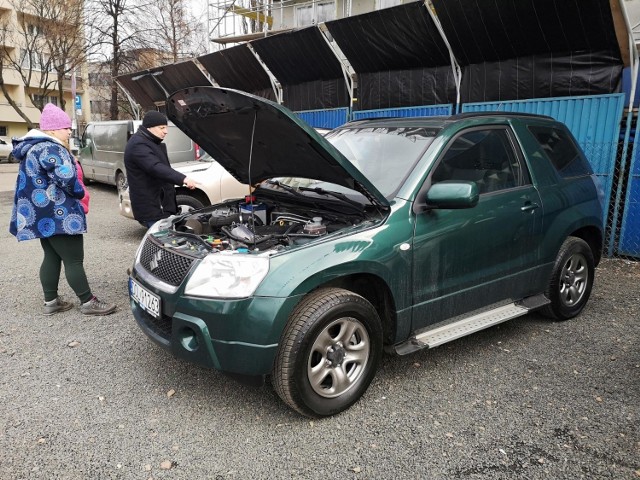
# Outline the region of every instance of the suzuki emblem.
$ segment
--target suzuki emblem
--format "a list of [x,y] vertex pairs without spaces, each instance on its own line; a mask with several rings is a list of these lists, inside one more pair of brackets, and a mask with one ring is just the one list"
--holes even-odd
[[151,272],[152,271],[159,267],[159,263],[162,257],[162,252],[163,251],[159,250],[153,256],[149,264]]

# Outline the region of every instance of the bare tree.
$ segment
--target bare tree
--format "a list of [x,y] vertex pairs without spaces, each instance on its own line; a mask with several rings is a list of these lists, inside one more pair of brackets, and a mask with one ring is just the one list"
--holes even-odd
[[11,0],[12,7],[17,13],[16,21],[7,16],[2,32],[3,36],[0,49],[2,60],[0,82],[4,95],[15,110],[26,121],[28,128],[34,128],[34,124],[15,100],[7,88],[4,79],[5,67],[17,72],[26,88],[26,92],[32,104],[41,111],[44,106],[45,100],[49,95],[57,90],[56,79],[51,53],[48,49],[46,34],[48,24],[51,19],[41,16],[39,9],[43,0]]
[[39,14],[45,23],[45,42],[51,58],[51,66],[55,74],[58,93],[61,103],[61,108],[65,108],[65,102],[63,94],[66,78],[75,74],[75,69],[85,62],[87,49],[91,47],[87,45],[83,33],[84,15],[83,0],[30,0],[38,3]]
[[84,61],[86,44],[82,26],[83,16],[82,0],[12,0],[11,4],[16,14],[15,21],[7,15],[1,33],[2,39],[0,50],[0,82],[3,93],[12,107],[25,121],[30,129],[35,126],[12,96],[4,81],[4,75],[7,68],[18,73],[24,85],[28,98],[35,107],[42,110],[50,95],[56,92],[63,110],[65,106],[64,90],[68,84],[65,80],[74,69]]
[[142,15],[141,9],[147,4],[142,4],[137,0],[87,0],[85,6],[88,18],[92,18],[90,27],[97,40],[98,44],[102,47],[100,54],[93,56],[97,63],[107,68],[110,81],[109,113],[111,119],[118,119],[120,110],[124,107],[123,98],[114,79],[120,75],[136,70],[135,60],[128,52],[141,48],[144,44],[143,37],[147,34],[149,27],[149,20]]
[[0,27],[0,89],[11,106],[26,123],[29,129],[34,128],[35,125],[24,112],[12,96],[5,82],[5,69],[12,69],[13,58],[11,52],[6,46],[12,42],[8,39],[13,31],[9,24],[5,20]]
[[158,0],[147,5],[146,12],[156,27],[149,31],[147,46],[151,48],[170,54],[169,55],[158,55],[169,63],[207,53],[199,33],[207,30],[190,11],[187,0]]

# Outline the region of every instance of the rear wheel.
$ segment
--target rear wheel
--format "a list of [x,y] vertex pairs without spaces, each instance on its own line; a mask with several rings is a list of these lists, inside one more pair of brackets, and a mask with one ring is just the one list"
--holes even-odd
[[8,157],[8,162],[11,163],[18,163],[18,160],[11,152]]
[[177,195],[176,200],[178,207],[178,214],[182,214],[190,212],[192,210],[200,209],[204,207],[203,203],[199,200],[191,196],[185,195]]
[[275,362],[272,380],[275,391],[290,407],[306,416],[315,417],[329,416],[347,409],[363,395],[373,378],[382,354],[382,331],[380,319],[374,307],[365,298],[346,290],[334,288],[319,290],[307,296],[292,313],[282,336]]
[[544,307],[541,311],[546,316],[559,320],[566,320],[574,317],[582,311],[590,296],[594,278],[594,260],[592,251],[588,244],[581,239],[574,237],[568,237],[562,245],[557,257],[549,284],[545,294],[551,300],[550,304]]

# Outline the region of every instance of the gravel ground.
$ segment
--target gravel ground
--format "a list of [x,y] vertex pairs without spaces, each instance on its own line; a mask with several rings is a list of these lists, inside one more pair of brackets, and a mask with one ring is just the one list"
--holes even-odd
[[[438,348],[403,357],[387,356],[366,395],[348,411],[329,419],[310,421],[287,409],[269,386],[253,387],[241,385],[223,375],[175,359],[149,341],[135,324],[128,307],[126,273],[144,231],[141,226],[118,215],[115,189],[93,184],[89,231],[85,238],[85,265],[94,294],[119,304],[117,313],[103,318],[82,317],[77,309],[43,318],[38,270],[42,255],[38,241],[17,243],[7,230],[12,193],[0,191],[0,206],[4,226],[0,235],[0,460],[0,479],[246,479],[297,478],[380,479],[403,478],[454,479],[630,479],[640,477],[639,392],[640,362],[638,324],[640,305],[640,263],[605,259],[598,268],[591,301],[581,316],[568,322],[553,323],[534,313]],[[60,292],[68,298],[75,298],[63,278]]]

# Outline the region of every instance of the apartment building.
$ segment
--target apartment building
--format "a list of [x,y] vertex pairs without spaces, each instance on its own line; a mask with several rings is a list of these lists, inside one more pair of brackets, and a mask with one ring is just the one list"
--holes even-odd
[[[0,0],[0,57],[2,64],[0,71],[0,78],[8,95],[22,113],[32,124],[37,124],[40,117],[40,111],[30,99],[30,95],[44,104],[48,102],[61,106],[63,102],[59,97],[59,91],[55,73],[49,65],[47,52],[34,48],[34,44],[28,45],[30,38],[46,32],[46,23],[39,17],[28,11],[27,2],[12,0]],[[80,70],[75,76],[75,80],[68,74],[63,81],[63,94],[66,111],[79,126],[88,115],[88,101],[84,101],[83,76]],[[28,123],[11,104],[4,91],[0,90],[0,136],[18,137],[28,132]],[[25,75],[29,80],[25,82]]]

